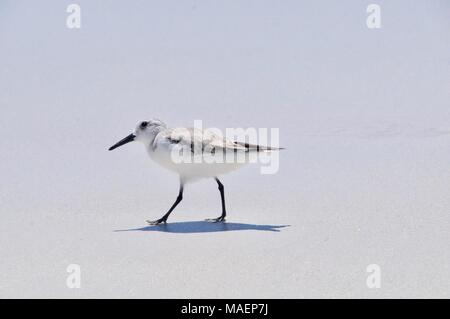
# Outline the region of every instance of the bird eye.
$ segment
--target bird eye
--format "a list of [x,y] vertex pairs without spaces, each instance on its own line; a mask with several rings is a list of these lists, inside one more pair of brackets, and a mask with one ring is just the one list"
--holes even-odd
[[147,127],[148,123],[149,122],[143,122],[140,124],[140,128],[143,129],[145,129]]

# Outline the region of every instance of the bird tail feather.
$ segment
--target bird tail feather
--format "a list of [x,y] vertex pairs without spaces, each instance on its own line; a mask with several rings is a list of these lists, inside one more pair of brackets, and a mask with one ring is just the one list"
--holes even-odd
[[241,146],[246,148],[247,151],[258,151],[256,152],[265,151],[270,151],[283,150],[284,148],[268,146],[263,146],[255,144],[251,144],[242,142],[234,142],[237,144]]

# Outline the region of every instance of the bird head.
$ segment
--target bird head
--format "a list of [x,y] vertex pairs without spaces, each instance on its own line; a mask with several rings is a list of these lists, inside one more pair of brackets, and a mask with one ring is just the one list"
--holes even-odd
[[134,132],[124,138],[109,148],[109,152],[123,145],[133,141],[138,141],[147,144],[152,142],[156,136],[161,130],[166,128],[166,125],[161,121],[156,119],[152,119],[148,121],[143,121],[138,124],[135,129]]

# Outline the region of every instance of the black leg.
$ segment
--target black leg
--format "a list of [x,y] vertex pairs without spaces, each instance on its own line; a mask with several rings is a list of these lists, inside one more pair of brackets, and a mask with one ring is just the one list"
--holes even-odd
[[214,222],[220,222],[225,220],[226,215],[225,198],[224,191],[224,187],[223,185],[217,177],[215,179],[218,185],[218,188],[220,192],[221,198],[222,210],[222,214],[220,217],[211,219],[207,219],[207,221]]
[[178,196],[177,196],[176,200],[169,210],[164,216],[157,220],[153,221],[148,221],[146,222],[150,225],[157,225],[161,223],[166,223],[167,220],[169,216],[175,208],[181,201],[183,197],[183,184],[184,183],[180,182],[180,187]]

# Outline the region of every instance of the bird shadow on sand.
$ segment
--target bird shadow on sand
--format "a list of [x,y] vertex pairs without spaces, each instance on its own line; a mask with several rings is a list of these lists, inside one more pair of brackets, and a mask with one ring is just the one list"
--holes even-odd
[[280,232],[280,229],[291,225],[263,225],[239,223],[225,222],[214,223],[205,221],[191,221],[189,222],[177,222],[131,229],[116,230],[113,232],[140,231],[178,233],[208,233],[215,232],[238,231],[250,230],[261,231]]

